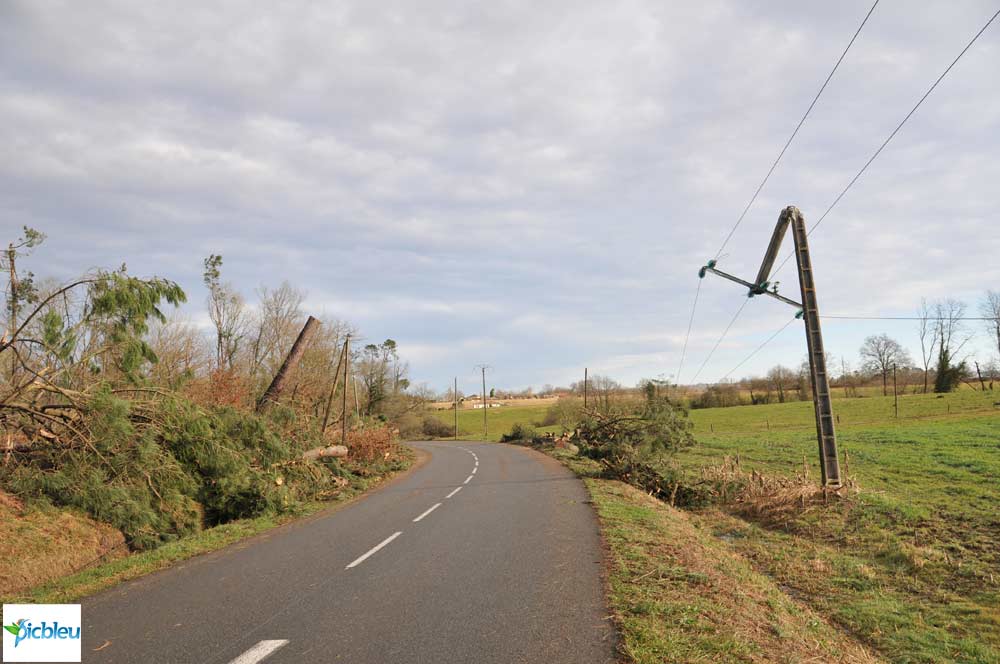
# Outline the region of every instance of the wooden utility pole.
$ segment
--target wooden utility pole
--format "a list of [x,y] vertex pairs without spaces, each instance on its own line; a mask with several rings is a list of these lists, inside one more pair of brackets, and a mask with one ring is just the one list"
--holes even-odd
[[[715,268],[718,261],[712,260],[699,271],[700,278],[710,272],[748,288],[750,297],[757,295],[765,295],[801,309],[799,315],[804,320],[815,414],[822,486],[841,487],[840,463],[837,449],[833,410],[813,272],[804,217],[796,207],[790,205],[782,211],[767,249],[755,282],[751,283]],[[769,282],[771,271],[789,225],[791,226],[794,243],[794,254],[798,271],[801,299],[800,303],[778,294],[776,286]]]
[[482,404],[484,415],[484,427],[483,440],[488,440],[488,426],[487,415],[488,407],[486,391],[485,374],[486,370],[490,368],[489,365],[483,364],[476,367],[481,370],[482,376]]
[[[327,402],[322,425],[321,432],[325,433],[327,428],[334,398],[336,393],[338,383],[340,376],[341,367],[345,356],[346,342],[345,343],[345,349],[343,349],[337,363],[333,378],[333,384]],[[346,391],[346,383],[344,388]]]
[[459,402],[457,392],[457,377],[455,377],[454,382],[453,394],[454,400],[454,437],[457,442],[458,439],[458,410]]
[[896,363],[893,363],[893,378],[894,400],[894,406],[895,416],[898,420],[898,404],[897,381],[897,370]]
[[357,378],[353,373],[351,377],[353,388],[356,407],[356,417],[362,429],[364,428],[364,424],[361,419],[360,414],[360,406],[357,385]]
[[[17,254],[15,246],[12,242],[7,249],[9,273],[9,304],[8,308],[9,318],[9,337],[12,341],[17,330],[18,300],[18,295],[17,291],[18,287],[16,275],[15,263]],[[17,370],[17,353],[11,352],[11,383],[14,384]]]
[[488,408],[486,396],[486,391],[485,376],[486,366],[481,367],[482,373],[483,404],[484,416],[484,440],[488,440],[488,421],[487,414]]
[[584,409],[586,409],[588,404],[588,369],[589,368],[585,367],[584,384],[583,388],[584,400]]
[[257,412],[262,412],[278,401],[282,392],[285,388],[289,377],[301,359],[310,339],[319,325],[319,321],[312,316],[309,316],[304,326],[292,346],[292,347],[269,386],[261,397],[256,406]]
[[350,334],[345,337],[344,354],[344,387],[342,403],[342,445],[346,446],[347,422],[348,418],[347,405],[348,377],[350,374],[350,352],[349,348]]

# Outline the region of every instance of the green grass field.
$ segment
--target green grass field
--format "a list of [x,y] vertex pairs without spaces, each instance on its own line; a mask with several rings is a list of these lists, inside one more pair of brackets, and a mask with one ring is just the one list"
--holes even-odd
[[[846,500],[804,508],[778,518],[749,515],[737,506],[720,506],[691,513],[691,518],[805,608],[823,617],[890,662],[1000,662],[1000,459],[1000,392],[980,392],[967,389],[946,395],[908,395],[899,397],[899,418],[895,417],[893,397],[836,398],[839,450],[847,455],[847,474],[859,489]],[[690,412],[698,445],[676,457],[690,482],[697,482],[703,469],[738,456],[743,470],[797,476],[807,463],[814,478],[818,478],[817,446],[811,401],[697,410]],[[489,411],[490,440],[495,440],[517,422],[534,425],[544,417],[545,408],[520,407]],[[482,411],[460,412],[460,431],[463,438],[482,435]]]
[[[730,510],[708,510],[699,515],[704,527],[725,537],[732,549],[753,561],[756,568],[894,662],[1000,662],[1000,491],[1000,408],[993,407],[1000,394],[965,390],[947,395],[909,395],[899,398],[899,418],[895,418],[892,396],[836,400],[839,450],[848,457],[848,474],[861,490],[847,502],[824,509],[805,510],[780,523],[741,518]],[[677,458],[691,476],[726,456],[738,456],[744,469],[770,473],[791,474],[801,472],[804,460],[818,477],[817,447],[811,402],[692,411],[698,445]]]
[[[499,441],[501,435],[509,432],[514,425],[518,423],[532,425],[541,432],[559,432],[559,426],[543,427],[537,425],[545,415],[548,407],[543,405],[540,406],[513,406],[487,409],[488,436],[485,440]],[[463,409],[458,412],[459,437],[468,440],[483,440],[484,426],[483,410]],[[434,411],[434,415],[450,426],[454,425],[454,411]]]

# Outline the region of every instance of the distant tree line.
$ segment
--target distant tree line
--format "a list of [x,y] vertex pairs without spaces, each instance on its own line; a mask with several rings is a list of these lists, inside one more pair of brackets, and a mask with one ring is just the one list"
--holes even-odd
[[[1000,291],[985,292],[977,310],[990,341],[990,355],[979,360],[965,351],[978,330],[969,322],[965,303],[951,298],[935,302],[922,301],[916,317],[920,351],[919,362],[914,360],[903,344],[884,333],[869,336],[863,342],[853,365],[844,357],[827,356],[827,366],[831,373],[831,389],[843,391],[843,397],[860,397],[859,389],[878,386],[883,395],[890,394],[894,372],[898,391],[947,393],[965,384],[972,389],[990,391],[1000,380]],[[812,399],[808,359],[804,359],[797,368],[775,365],[766,374],[708,386],[690,401],[695,408],[783,402]]]

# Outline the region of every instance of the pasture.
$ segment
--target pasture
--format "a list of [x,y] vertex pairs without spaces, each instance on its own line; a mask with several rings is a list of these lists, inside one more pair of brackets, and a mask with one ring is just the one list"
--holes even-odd
[[[744,504],[719,505],[689,512],[693,522],[802,604],[892,662],[1000,662],[1000,471],[1000,392],[961,390],[947,395],[909,394],[900,397],[897,418],[892,395],[834,399],[839,447],[852,488],[843,499],[795,508],[748,510]],[[818,479],[817,448],[812,402],[789,403],[693,410],[690,414],[698,444],[675,457],[687,481],[699,482],[705,470],[738,458],[742,471],[785,476],[802,475],[805,466],[813,479]],[[488,412],[491,441],[519,422],[543,431],[558,431],[558,427],[538,427],[547,412],[545,407],[512,407]],[[459,412],[460,436],[477,439],[482,435],[482,411]]]

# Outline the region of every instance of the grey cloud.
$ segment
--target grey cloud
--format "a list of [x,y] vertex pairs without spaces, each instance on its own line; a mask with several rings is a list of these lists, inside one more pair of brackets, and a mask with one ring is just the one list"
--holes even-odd
[[[482,360],[495,365],[498,385],[563,381],[573,365],[604,366],[626,380],[674,372],[699,266],[715,251],[870,3],[623,2],[619,3],[253,3],[16,2],[0,5],[0,212],[11,230],[26,222],[51,234],[35,259],[35,271],[67,276],[96,264],[177,277],[200,303],[200,256],[224,253],[226,275],[249,295],[256,285],[286,278],[309,291],[311,304],[355,321],[372,339],[389,336],[413,347],[416,377],[440,385]],[[985,35],[813,237],[825,311],[910,312],[922,295],[973,298],[1000,275],[995,259],[1000,93],[991,85],[1000,38],[995,28]],[[727,248],[726,266],[741,274],[753,272],[780,207],[795,202],[814,220],[993,9],[985,1],[940,2],[912,6],[880,5],[775,176]],[[755,300],[704,373],[718,378],[783,321],[789,311]],[[724,283],[706,280],[687,366],[699,365],[743,297]],[[801,359],[802,351],[791,331],[745,370]],[[865,326],[831,326],[829,345],[853,355]],[[794,292],[794,277],[784,272],[785,289]],[[906,338],[908,327],[887,330]]]

